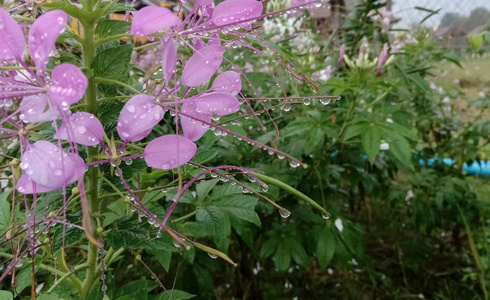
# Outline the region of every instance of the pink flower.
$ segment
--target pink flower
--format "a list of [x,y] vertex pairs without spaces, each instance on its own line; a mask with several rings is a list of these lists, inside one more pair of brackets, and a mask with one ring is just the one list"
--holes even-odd
[[117,131],[122,140],[132,142],[138,141],[144,138],[150,133],[154,126],[160,122],[164,115],[163,109],[157,105],[154,99],[147,95],[143,94],[134,96],[125,104],[120,113],[117,125]]
[[28,45],[31,56],[39,72],[44,72],[50,56],[55,51],[55,44],[59,34],[63,32],[67,22],[67,17],[66,13],[60,10],[54,10],[41,15],[34,23],[31,27],[28,34]]
[[[262,14],[263,8],[263,4],[255,0],[228,0],[218,4],[214,10],[212,15],[211,20],[214,24],[219,26],[234,23],[238,21],[244,21],[249,19],[253,19],[258,17]],[[235,26],[245,27],[247,25],[245,21],[244,23],[235,24]]]
[[216,45],[208,45],[199,50],[196,51],[188,61],[185,66],[182,75],[182,79],[181,83],[191,87],[195,87],[200,85],[208,81],[216,72],[220,66],[222,62],[223,58],[223,53],[225,52],[225,48],[220,45]]
[[164,29],[168,28],[173,27],[180,24],[181,20],[176,16],[168,9],[163,7],[153,6],[147,6],[134,13],[132,24],[130,31],[135,37],[140,37],[156,33]]
[[169,81],[176,70],[177,56],[177,51],[173,37],[169,37],[165,43],[163,48],[162,59],[162,63],[163,77],[167,82]]
[[240,92],[242,87],[242,83],[240,79],[240,74],[234,71],[226,71],[217,76],[212,85],[211,90],[218,92],[223,92],[228,93],[232,95],[236,95]]
[[25,48],[25,40],[22,28],[15,22],[6,11],[0,8],[0,59],[9,60],[20,59]]
[[85,165],[82,159],[77,155],[73,153],[66,153],[59,147],[47,141],[39,141],[31,145],[27,146],[21,158],[20,168],[24,171],[17,185],[17,190],[22,193],[28,194],[33,192],[33,184],[36,184],[36,192],[55,190],[59,189],[72,183],[80,178],[85,171]]
[[62,124],[55,135],[55,138],[66,140],[79,144],[83,145],[92,146],[98,145],[102,141],[104,134],[104,130],[102,125],[100,121],[92,114],[85,112],[78,112],[73,114],[69,117],[67,121]]
[[188,162],[195,154],[197,150],[197,146],[189,139],[185,137],[177,135],[166,135],[155,139],[147,145],[144,151],[144,158],[148,166],[155,168],[166,170],[176,168]]

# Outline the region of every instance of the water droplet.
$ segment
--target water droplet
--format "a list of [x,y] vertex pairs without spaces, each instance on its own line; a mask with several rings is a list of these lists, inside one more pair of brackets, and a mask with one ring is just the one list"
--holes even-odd
[[309,98],[304,98],[303,100],[303,104],[308,106],[309,105],[311,104],[311,99]]
[[125,162],[126,165],[131,165],[133,161],[131,160],[133,159],[129,159],[125,160]]
[[326,220],[330,218],[330,214],[327,212],[322,212],[321,217],[322,215],[322,218]]
[[180,244],[176,241],[174,239],[173,244],[176,248],[180,248]]
[[300,163],[299,163],[295,161],[290,161],[289,163],[292,168],[296,168],[300,166]]
[[23,261],[20,259],[16,262],[15,267],[18,268],[19,268],[23,266]]
[[289,217],[291,214],[291,212],[286,209],[282,208],[279,211],[281,217],[285,219]]
[[330,104],[331,100],[330,98],[320,98],[319,100],[322,105],[326,105]]
[[216,259],[217,257],[218,256],[213,254],[209,253],[208,252],[208,256],[213,259]]

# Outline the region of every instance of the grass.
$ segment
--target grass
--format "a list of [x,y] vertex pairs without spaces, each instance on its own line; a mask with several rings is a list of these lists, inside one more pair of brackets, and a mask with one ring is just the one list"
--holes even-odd
[[482,58],[467,59],[462,62],[463,69],[450,62],[442,63],[437,66],[438,70],[435,81],[436,84],[456,93],[460,92],[454,104],[455,109],[462,114],[461,116],[464,121],[471,121],[471,119],[477,118],[481,114],[482,120],[490,120],[490,111],[481,112],[481,110],[468,106],[469,102],[483,97],[490,98],[490,57]]

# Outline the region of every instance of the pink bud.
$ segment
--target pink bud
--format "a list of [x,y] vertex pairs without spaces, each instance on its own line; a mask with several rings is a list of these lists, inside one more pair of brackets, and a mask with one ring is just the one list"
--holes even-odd
[[176,70],[177,54],[177,48],[176,50],[174,39],[171,37],[169,37],[164,46],[162,56],[163,77],[167,83],[170,80],[172,76]]
[[57,66],[53,69],[51,74],[52,84],[49,89],[49,95],[53,105],[60,105],[65,111],[71,105],[78,102],[84,95],[88,85],[88,81],[84,74],[77,66],[68,63],[64,63]]
[[92,114],[85,112],[78,112],[73,114],[69,117],[68,121],[63,123],[59,128],[57,133],[55,134],[55,138],[66,140],[79,144],[83,145],[92,146],[98,145],[102,141],[104,134],[104,130],[102,125],[100,121]]
[[[192,141],[196,141],[202,137],[208,129],[208,125],[198,121],[192,118],[188,117],[182,115],[180,119],[184,137],[186,137]],[[194,102],[183,103],[182,108],[182,113],[187,115],[210,123],[212,118],[211,114],[200,113],[196,111],[197,107]]]
[[197,150],[197,146],[192,141],[185,137],[177,135],[166,135],[155,139],[147,145],[144,151],[144,158],[148,166],[155,168],[166,170],[176,168],[188,162],[195,154]]
[[340,56],[339,61],[342,65],[344,62],[344,58],[346,46],[345,44],[342,44],[340,50]]
[[[259,2],[255,0],[227,0],[217,5],[214,11],[211,19],[215,25],[220,26],[246,20],[258,18],[262,13],[263,9],[263,5]],[[245,23],[238,23],[237,26],[245,26]]]
[[122,140],[133,142],[138,141],[146,137],[150,133],[154,126],[158,124],[162,119],[164,115],[163,109],[157,105],[154,99],[145,94],[138,94],[140,95],[133,96],[124,106],[120,113],[117,125],[117,131]]
[[377,76],[380,76],[382,73],[382,68],[383,64],[387,61],[388,55],[388,47],[387,43],[385,43],[381,52],[378,58],[377,67]]
[[67,14],[60,10],[54,10],[41,15],[33,24],[28,33],[28,45],[31,56],[38,70],[44,72],[50,56],[55,50],[56,41],[59,35],[64,29],[67,23]]
[[4,9],[0,8],[0,60],[7,60],[20,59],[25,48],[25,39],[23,31],[21,27],[17,23]]
[[210,79],[216,72],[221,64],[223,59],[223,53],[225,52],[225,48],[219,45],[208,45],[199,50],[195,52],[186,64],[183,71],[182,76],[182,84],[192,87],[198,86],[204,83]]
[[232,71],[226,71],[217,76],[212,85],[211,90],[218,92],[223,92],[231,94],[236,95],[240,92],[242,87],[242,83],[240,79],[240,75],[236,72]]
[[[43,187],[52,190],[59,189],[74,182],[80,178],[85,171],[85,165],[82,159],[78,155],[71,153],[66,153],[59,147],[47,141],[40,141],[28,146],[22,155],[21,160],[20,167],[30,180]],[[27,185],[17,185],[17,189],[22,193],[27,193],[29,186],[29,181],[25,179],[22,183]]]
[[48,101],[49,99],[45,93],[36,95],[24,97],[20,104],[20,108],[21,116],[22,120],[32,123],[51,121],[60,118],[59,108],[53,105],[50,109]]
[[163,7],[153,6],[147,6],[134,13],[132,24],[130,31],[134,36],[139,37],[149,35],[160,31],[166,28],[169,28],[177,25],[181,23],[181,20],[176,16],[168,9]]

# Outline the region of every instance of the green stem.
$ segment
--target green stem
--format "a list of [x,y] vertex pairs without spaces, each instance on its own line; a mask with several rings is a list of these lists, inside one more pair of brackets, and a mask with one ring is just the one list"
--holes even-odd
[[174,220],[173,219],[173,223],[178,223],[186,220],[197,214],[197,210],[194,211],[188,214]]
[[[84,38],[82,43],[84,67],[89,68],[90,69],[95,56],[95,49],[96,51],[94,36],[95,24],[87,22],[83,22]],[[90,190],[88,194],[89,210],[91,215],[98,212],[100,207],[99,198],[99,176],[99,168],[94,166],[88,172],[88,189]],[[87,258],[87,263],[88,267],[82,290],[82,299],[86,299],[95,280],[96,266],[98,251],[97,246],[89,242],[89,248]],[[96,115],[98,106],[96,95],[96,81],[92,76],[88,81],[88,85],[85,97],[87,111]],[[94,161],[98,153],[98,148],[89,147],[88,152],[88,162]],[[91,2],[87,1],[90,6]]]
[[296,196],[306,202],[312,206],[316,209],[320,211],[325,218],[329,218],[330,214],[325,209],[312,199],[307,196],[296,189],[287,184],[283,182],[265,175],[252,172],[252,174],[262,181],[267,184],[271,184],[280,188],[290,193],[291,194]]

